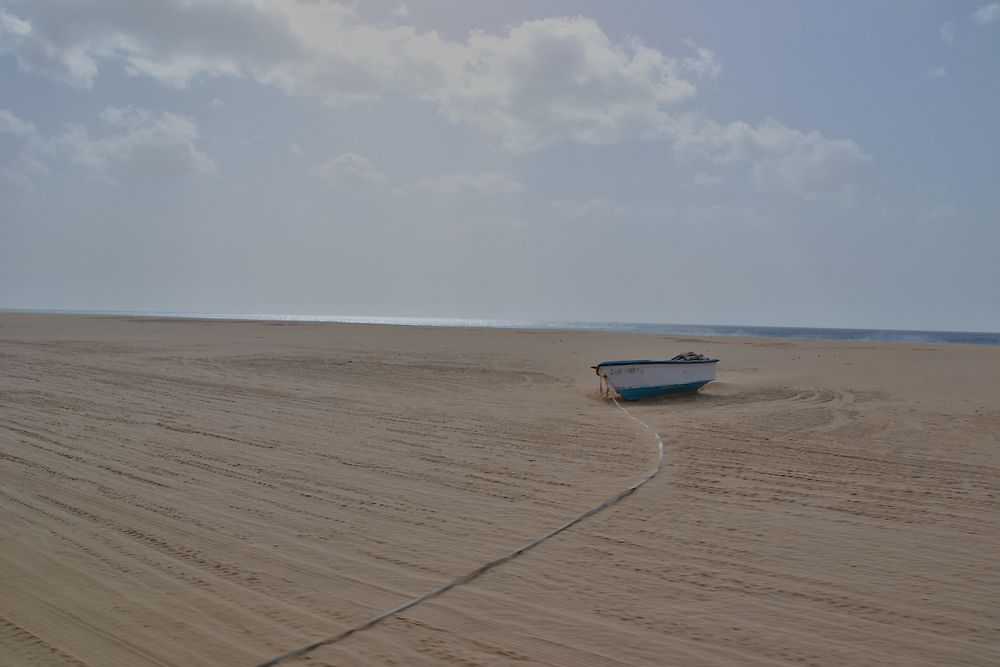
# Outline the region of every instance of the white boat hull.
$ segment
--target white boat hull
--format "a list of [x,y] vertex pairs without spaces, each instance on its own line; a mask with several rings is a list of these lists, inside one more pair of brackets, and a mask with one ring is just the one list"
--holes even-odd
[[598,375],[604,378],[613,389],[626,400],[631,400],[668,393],[675,393],[696,391],[716,377],[717,358],[697,361],[665,361],[643,360],[602,362],[594,367]]

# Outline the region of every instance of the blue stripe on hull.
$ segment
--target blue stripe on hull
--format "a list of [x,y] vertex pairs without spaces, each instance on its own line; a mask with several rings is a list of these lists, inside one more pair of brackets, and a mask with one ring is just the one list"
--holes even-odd
[[669,393],[679,393],[696,391],[706,384],[708,380],[684,384],[622,389],[617,390],[623,399],[628,400],[634,400]]

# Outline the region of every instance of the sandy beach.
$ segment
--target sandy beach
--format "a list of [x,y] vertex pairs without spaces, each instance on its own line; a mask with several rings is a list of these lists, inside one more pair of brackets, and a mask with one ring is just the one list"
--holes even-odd
[[644,475],[655,463],[655,440],[600,396],[591,364],[606,358],[662,358],[690,350],[720,357],[719,378],[696,395],[630,403],[632,413],[664,435],[668,455],[661,475],[623,502],[465,586],[288,665],[997,665],[1000,654],[1000,347],[736,338],[680,338],[661,335],[0,314],[0,665],[109,667],[251,665],[374,616],[508,551],[594,505]]

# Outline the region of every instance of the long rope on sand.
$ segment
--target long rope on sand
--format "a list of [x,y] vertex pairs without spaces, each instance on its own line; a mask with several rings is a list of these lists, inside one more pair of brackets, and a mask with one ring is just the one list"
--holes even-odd
[[656,466],[638,481],[576,517],[557,527],[540,535],[528,543],[509,553],[474,569],[398,606],[329,637],[318,640],[291,650],[255,665],[254,667],[272,667],[287,660],[304,655],[318,648],[339,642],[354,634],[367,630],[389,618],[440,595],[453,588],[470,582],[488,571],[514,559],[591,516],[617,503],[644,485],[660,472],[664,459],[664,444],[660,434],[656,432],[647,424],[633,415],[619,403],[615,397],[611,395],[611,399],[619,410],[651,432],[657,441],[658,453]]

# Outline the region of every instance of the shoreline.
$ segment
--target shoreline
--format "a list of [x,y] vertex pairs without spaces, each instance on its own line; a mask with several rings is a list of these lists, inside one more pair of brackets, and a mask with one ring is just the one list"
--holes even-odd
[[[169,312],[6,309],[0,308],[0,316],[7,314],[153,319],[207,322],[220,321],[239,322],[349,324],[473,330],[482,329],[517,330],[552,332],[592,332],[704,337],[773,338],[795,340],[946,344],[953,345],[1000,345],[1000,332],[981,330],[961,331],[957,330],[877,329],[842,327],[803,327],[758,325],[672,324],[665,323],[515,320],[480,318],[457,318],[268,314],[230,314]],[[825,333],[840,335],[808,335]]]

